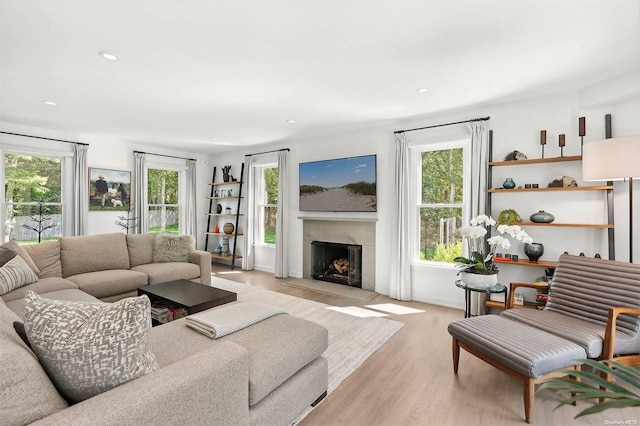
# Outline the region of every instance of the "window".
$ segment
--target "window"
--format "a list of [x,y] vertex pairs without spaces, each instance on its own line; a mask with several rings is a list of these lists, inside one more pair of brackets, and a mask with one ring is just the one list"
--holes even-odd
[[464,207],[464,143],[451,143],[425,149],[419,150],[418,196],[417,211],[419,235],[419,260],[452,263],[454,258],[462,255],[462,243],[455,235],[455,230],[461,226]]
[[175,234],[180,234],[180,182],[180,172],[176,170],[160,169],[155,169],[149,168],[147,172],[148,210],[148,233],[152,233],[167,232]]
[[257,213],[258,222],[256,224],[256,229],[257,233],[255,242],[261,244],[276,244],[276,224],[278,196],[278,168],[271,166],[262,167],[257,169],[259,182],[257,186],[259,192],[256,205],[258,210]]
[[4,241],[15,239],[22,243],[34,243],[50,240],[57,240],[62,234],[63,213],[62,192],[62,159],[58,157],[50,157],[11,153],[6,153],[4,157],[5,195],[5,218]]

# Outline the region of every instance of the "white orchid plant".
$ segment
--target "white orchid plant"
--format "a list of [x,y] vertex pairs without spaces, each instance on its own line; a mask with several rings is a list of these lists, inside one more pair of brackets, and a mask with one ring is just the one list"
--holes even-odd
[[461,237],[465,241],[470,258],[462,257],[458,257],[453,260],[461,267],[459,272],[465,272],[488,275],[496,274],[498,270],[494,260],[495,253],[497,248],[508,249],[512,246],[508,236],[524,243],[530,243],[534,240],[519,226],[515,225],[500,224],[496,228],[499,234],[488,238],[489,252],[484,254],[484,238],[489,231],[489,228],[496,225],[496,221],[492,218],[483,214],[473,218],[470,222],[471,226],[460,227],[456,232],[457,236]]

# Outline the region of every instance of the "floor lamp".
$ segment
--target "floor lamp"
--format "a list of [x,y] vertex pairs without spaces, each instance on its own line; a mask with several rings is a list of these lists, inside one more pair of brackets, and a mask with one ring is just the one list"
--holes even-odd
[[640,136],[633,136],[613,138],[590,143],[584,145],[582,162],[583,170],[583,181],[603,181],[628,180],[629,190],[629,261],[633,263],[633,178],[640,177]]

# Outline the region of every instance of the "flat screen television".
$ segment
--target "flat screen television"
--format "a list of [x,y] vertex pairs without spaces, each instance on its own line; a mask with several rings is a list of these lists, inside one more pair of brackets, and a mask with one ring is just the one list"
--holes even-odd
[[376,169],[376,155],[354,157],[299,163],[299,170],[300,193],[299,204],[300,211],[362,212],[377,212]]

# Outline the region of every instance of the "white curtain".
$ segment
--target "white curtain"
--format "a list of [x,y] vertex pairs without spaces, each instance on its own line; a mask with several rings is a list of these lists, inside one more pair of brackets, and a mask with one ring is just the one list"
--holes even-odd
[[276,240],[275,277],[280,278],[288,278],[288,245],[287,236],[288,198],[289,189],[288,180],[288,170],[287,159],[288,151],[284,150],[278,152],[278,198],[276,228]]
[[245,180],[246,208],[246,214],[244,246],[242,261],[242,270],[252,270],[254,267],[254,262],[255,256],[254,252],[255,230],[254,224],[255,206],[255,170],[253,166],[253,156],[247,156],[245,160],[246,179]]
[[[487,132],[484,121],[469,122],[470,134],[471,162],[470,191],[470,201],[466,208],[465,217],[470,219],[480,214],[487,213],[488,164],[489,146]],[[486,295],[482,293],[471,292],[472,297],[471,302],[471,315],[483,314],[486,310]]]
[[190,159],[187,162],[186,182],[185,213],[184,233],[187,235],[197,236],[197,224],[196,191],[196,160]]
[[87,153],[89,146],[84,144],[75,144],[75,149],[73,158],[74,166],[73,220],[73,235],[84,235],[87,229],[88,223],[89,195],[89,183],[87,161]]
[[469,123],[470,130],[471,166],[470,189],[471,193],[469,206],[467,206],[467,216],[469,219],[486,212],[488,180],[488,140],[486,127],[484,121],[477,121]]
[[147,185],[146,154],[141,152],[134,152],[134,159],[133,188],[132,187],[133,196],[132,200],[133,210],[131,213],[132,217],[136,217],[134,229],[136,234],[142,234],[147,232],[147,217],[146,213],[147,197]]
[[412,299],[412,291],[410,261],[411,252],[410,239],[411,226],[410,221],[410,157],[409,142],[406,133],[400,133],[396,135],[395,160],[395,176],[394,199],[395,215],[393,225],[393,235],[391,257],[391,277],[389,297],[394,299],[408,301]]

